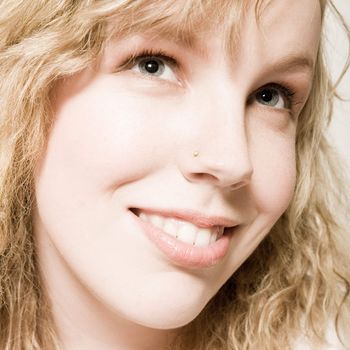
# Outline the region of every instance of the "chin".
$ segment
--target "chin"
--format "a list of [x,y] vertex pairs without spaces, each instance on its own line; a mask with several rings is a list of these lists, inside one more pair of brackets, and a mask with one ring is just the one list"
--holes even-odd
[[188,324],[196,318],[200,312],[193,314],[185,314],[175,313],[169,312],[168,314],[158,315],[153,314],[153,317],[149,317],[149,319],[139,320],[138,324],[149,328],[166,330],[179,328],[184,326]]
[[150,328],[159,329],[175,329],[186,325],[195,319],[205,307],[206,303],[200,303],[201,299],[189,305],[189,303],[169,302],[168,305],[157,303],[157,298],[154,298],[153,302],[149,302],[144,304],[142,309],[138,308],[130,308],[129,320],[140,325]]

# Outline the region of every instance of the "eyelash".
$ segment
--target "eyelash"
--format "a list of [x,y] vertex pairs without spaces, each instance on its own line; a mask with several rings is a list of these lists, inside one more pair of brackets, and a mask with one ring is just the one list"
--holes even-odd
[[133,53],[133,54],[127,57],[121,65],[121,67],[129,67],[134,65],[139,60],[150,58],[157,58],[164,61],[172,66],[172,68],[179,69],[179,64],[176,58],[166,52],[161,50],[146,49],[139,52]]
[[[146,49],[139,52],[136,52],[126,58],[120,66],[122,68],[127,68],[131,67],[137,63],[137,61],[149,58],[156,58],[162,60],[169,65],[174,69],[178,71],[180,67],[178,60],[170,54],[162,50],[158,49]],[[267,89],[272,89],[276,90],[281,93],[282,97],[286,99],[286,104],[288,105],[288,109],[292,109],[292,107],[296,104],[295,97],[296,91],[292,87],[287,85],[288,84],[269,83],[255,91],[248,97],[248,101],[249,101],[260,92]]]

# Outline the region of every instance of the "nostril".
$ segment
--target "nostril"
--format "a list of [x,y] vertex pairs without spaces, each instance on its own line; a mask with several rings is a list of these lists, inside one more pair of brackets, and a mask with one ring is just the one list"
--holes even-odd
[[193,177],[199,180],[203,179],[204,180],[206,179],[211,180],[216,179],[218,178],[213,175],[206,173],[196,173],[192,175],[194,176]]

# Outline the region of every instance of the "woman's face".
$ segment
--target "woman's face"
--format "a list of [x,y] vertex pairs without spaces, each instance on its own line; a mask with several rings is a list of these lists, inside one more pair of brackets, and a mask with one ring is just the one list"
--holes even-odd
[[[67,310],[73,313],[86,302],[140,325],[162,329],[179,327],[193,320],[218,290],[255,249],[289,205],[295,187],[295,135],[298,116],[307,99],[311,88],[313,63],[316,58],[320,29],[320,10],[318,1],[275,1],[264,11],[259,26],[255,21],[253,8],[244,24],[233,57],[225,49],[223,32],[218,28],[211,28],[192,36],[190,45],[160,33],[150,32],[114,39],[108,43],[99,64],[60,82],[53,93],[54,123],[46,151],[37,167],[36,178],[37,209],[35,213],[34,228],[39,250],[40,263],[53,298],[70,305]],[[224,236],[215,241],[214,234],[227,227]]]

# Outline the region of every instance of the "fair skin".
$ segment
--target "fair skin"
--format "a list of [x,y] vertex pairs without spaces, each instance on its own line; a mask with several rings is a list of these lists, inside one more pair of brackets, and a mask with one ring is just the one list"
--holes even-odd
[[[230,57],[223,47],[223,36],[220,31],[209,30],[197,34],[194,48],[185,47],[180,43],[145,33],[112,40],[107,46],[99,65],[58,83],[53,95],[54,123],[46,151],[38,164],[35,185],[37,204],[34,217],[34,230],[38,248],[39,261],[50,298],[53,302],[53,313],[64,350],[139,350],[162,349],[175,333],[176,329],[192,321],[219,289],[255,249],[290,203],[295,185],[295,137],[298,115],[306,101],[311,88],[312,68],[305,63],[315,61],[320,33],[320,10],[318,1],[288,0],[274,3],[265,11],[258,28],[252,10],[243,26],[235,58]],[[209,215],[217,215],[230,219],[238,225],[231,238],[228,253],[211,267],[187,267],[174,262],[154,245],[136,222],[129,208],[190,209]],[[169,53],[177,59],[179,67],[175,67],[160,58],[157,62],[164,65],[162,74],[147,74],[140,60],[132,66],[121,67],[124,59],[135,50],[151,49]],[[266,101],[257,93],[260,88],[273,83],[274,100]],[[292,101],[276,84],[290,86],[295,92]],[[305,58],[290,66],[286,62],[297,57]],[[199,152],[198,157],[193,157],[194,150]]]

